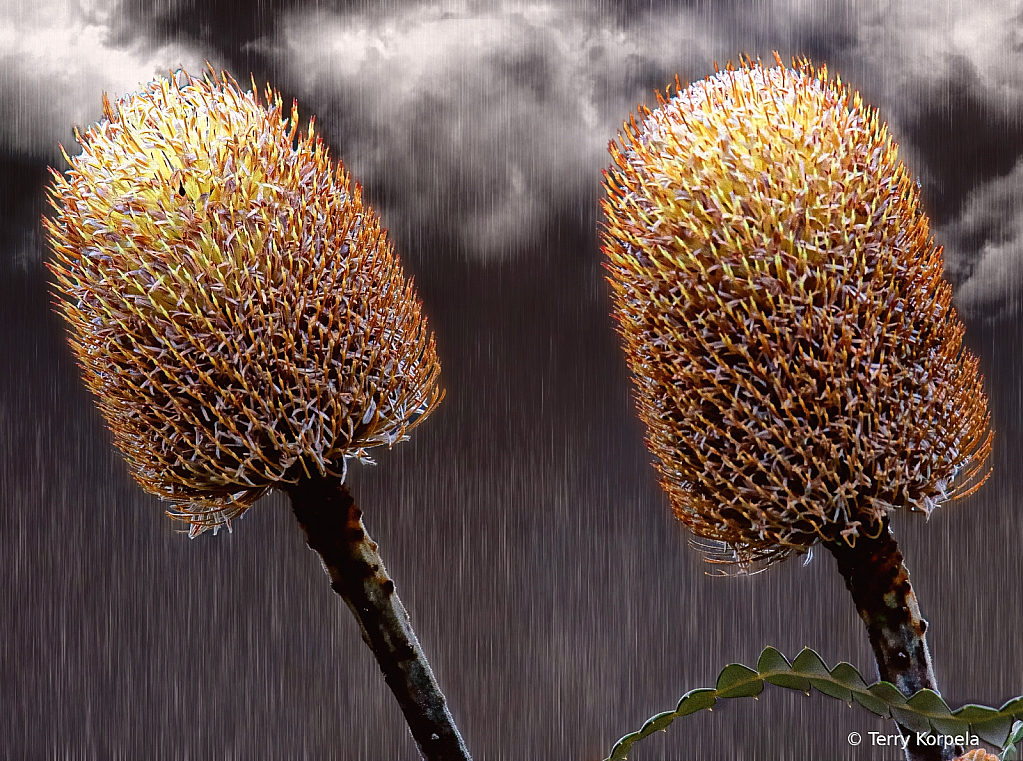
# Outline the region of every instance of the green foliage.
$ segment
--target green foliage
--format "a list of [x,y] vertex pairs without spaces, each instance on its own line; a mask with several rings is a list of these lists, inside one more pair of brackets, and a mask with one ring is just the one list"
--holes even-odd
[[715,687],[692,690],[682,697],[675,710],[663,712],[649,719],[640,730],[625,736],[618,741],[606,761],[624,761],[634,743],[660,730],[664,730],[676,719],[713,707],[719,699],[757,697],[764,689],[765,683],[808,693],[813,689],[849,704],[855,702],[878,716],[893,719],[913,731],[932,731],[939,734],[958,735],[974,734],[986,742],[1003,748],[1001,759],[1006,761],[1015,750],[1015,743],[1023,740],[1023,697],[1015,698],[998,709],[971,704],[953,711],[936,692],[925,689],[907,698],[891,683],[881,681],[870,685],[851,664],[843,662],[829,670],[820,656],[806,647],[791,663],[776,649],[769,647],[762,652],[755,670],[741,664],[730,664],[721,671]]
[[1023,721],[1016,721],[1000,755],[1000,761],[1007,761],[1011,758],[1013,759],[1017,758],[1016,750],[1016,743],[1023,740]]

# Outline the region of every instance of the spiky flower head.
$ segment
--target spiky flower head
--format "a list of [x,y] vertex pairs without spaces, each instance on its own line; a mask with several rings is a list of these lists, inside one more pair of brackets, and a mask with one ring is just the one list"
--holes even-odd
[[988,753],[982,749],[976,749],[968,752],[961,756],[957,757],[954,761],[1001,761],[996,755]]
[[880,519],[898,507],[929,512],[939,502],[968,494],[983,481],[991,442],[988,409],[976,358],[963,348],[964,328],[951,304],[951,287],[942,277],[942,251],[933,242],[915,183],[902,163],[886,127],[860,97],[805,61],[769,68],[748,60],[677,92],[627,125],[607,173],[603,243],[618,320],[651,448],[675,513],[692,531],[722,552],[717,559],[761,567],[822,541],[854,541],[861,534],[877,534]]
[[136,480],[147,490],[174,504],[196,533],[229,522],[275,485],[315,473],[345,478],[347,457],[362,457],[366,448],[398,442],[440,402],[437,355],[410,282],[405,278],[377,217],[339,163],[335,170],[319,137],[299,134],[297,107],[286,116],[279,96],[268,88],[265,103],[225,74],[194,78],[181,71],[175,79],[158,79],[111,105],[104,97],[104,118],[77,139],[83,147],[65,176],[55,172],[49,198],[57,216],[45,223],[55,255],[52,265],[73,347],[86,381]]

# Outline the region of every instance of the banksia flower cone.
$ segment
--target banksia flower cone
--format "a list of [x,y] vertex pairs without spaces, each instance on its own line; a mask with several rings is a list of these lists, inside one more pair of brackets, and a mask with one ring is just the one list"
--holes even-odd
[[286,117],[278,96],[268,89],[265,104],[226,75],[194,78],[182,73],[178,80],[159,79],[112,105],[105,101],[104,119],[78,138],[83,150],[65,176],[57,174],[49,195],[57,216],[45,223],[56,255],[52,264],[76,356],[103,415],[135,478],[145,489],[177,505],[195,533],[227,523],[274,486],[312,475],[344,477],[347,457],[361,457],[369,447],[396,442],[429,413],[440,399],[437,356],[411,285],[405,278],[376,216],[339,164],[335,171],[323,145],[311,132],[299,136],[297,107]]
[[806,550],[820,540],[854,544],[858,535],[877,535],[883,519],[897,507],[930,512],[937,503],[966,495],[982,483],[992,438],[977,359],[963,348],[964,328],[951,304],[951,286],[942,279],[942,250],[933,243],[918,191],[882,121],[857,95],[803,61],[788,69],[747,62],[683,89],[626,127],[621,147],[612,144],[613,166],[606,174],[604,242],[617,319],[637,388],[640,413],[674,512],[694,533],[725,549],[718,559],[760,566]]
[[403,712],[424,760],[471,761],[384,563],[344,482],[347,457],[364,458],[366,448],[398,442],[440,402],[438,358],[410,282],[406,281],[378,220],[339,164],[335,171],[319,138],[299,135],[297,107],[285,118],[279,96],[267,89],[265,105],[226,75],[192,78],[182,72],[180,79],[156,81],[104,108],[104,119],[78,139],[84,148],[65,177],[57,173],[49,195],[57,216],[46,224],[56,256],[52,266],[82,373],[135,477],[146,490],[174,503],[195,534],[227,524],[274,486],[288,492],[294,513],[337,594],[345,600]]

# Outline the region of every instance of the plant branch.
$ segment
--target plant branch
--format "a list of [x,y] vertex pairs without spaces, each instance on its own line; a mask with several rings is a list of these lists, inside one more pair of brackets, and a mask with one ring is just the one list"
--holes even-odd
[[881,681],[868,685],[862,675],[850,663],[842,662],[829,669],[818,653],[805,647],[791,663],[776,648],[768,647],[760,655],[755,670],[739,663],[728,664],[720,673],[715,687],[690,690],[679,701],[676,708],[653,716],[637,731],[624,736],[615,745],[606,761],[625,761],[636,742],[668,728],[675,720],[714,708],[719,700],[760,696],[766,684],[810,694],[812,689],[848,704],[855,702],[880,717],[893,718],[913,731],[930,732],[951,744],[959,741],[975,743],[978,738],[1002,749],[1002,757],[1006,758],[1023,736],[1023,696],[1010,699],[1000,708],[971,704],[953,710],[933,691],[926,688],[907,698],[890,682]]
[[359,624],[363,639],[373,652],[387,683],[398,702],[425,761],[472,761],[410,623],[408,616],[385,569],[376,544],[369,538],[361,519],[362,514],[344,484],[338,478],[317,476],[282,486],[291,498],[294,513],[306,534],[309,547],[319,555],[336,593],[344,599]]
[[[852,547],[841,540],[823,543],[825,547],[833,554],[861,618],[865,623],[877,663],[881,680],[894,684],[907,698],[922,689],[938,691],[926,638],[927,623],[922,617],[901,552],[885,518],[875,539],[861,532]],[[963,752],[961,747],[924,746],[916,743],[916,733],[899,723],[900,732],[910,740],[905,753],[909,761],[948,761]]]

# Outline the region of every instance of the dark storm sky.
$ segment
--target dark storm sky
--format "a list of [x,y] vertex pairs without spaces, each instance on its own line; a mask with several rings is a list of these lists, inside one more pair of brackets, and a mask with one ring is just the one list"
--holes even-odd
[[[379,455],[377,467],[352,466],[350,483],[476,760],[592,761],[690,688],[709,685],[728,661],[752,662],[768,643],[794,655],[804,644],[875,675],[866,635],[829,557],[822,552],[804,567],[794,560],[752,578],[711,579],[655,483],[610,319],[597,239],[599,183],[608,141],[633,109],[679,75],[684,83],[745,52],[771,61],[772,50],[825,62],[881,109],[918,178],[990,393],[996,434],[993,476],[981,492],[930,517],[896,516],[895,525],[926,617],[940,685],[949,703],[997,703],[1023,692],[1023,574],[1016,503],[1020,485],[1023,245],[1023,10],[1009,2],[827,2],[437,3],[49,2],[4,2],[0,12],[0,756],[14,758],[414,759],[414,746],[348,611],[334,594],[281,496],[272,495],[226,532],[190,541],[130,479],[80,384],[47,290],[40,225],[48,163],[63,168],[56,145],[74,148],[71,126],[98,119],[102,92],[119,95],[173,66],[199,72],[204,61],[293,97],[365,187],[414,278],[441,351],[447,400],[407,443]],[[893,731],[887,722],[824,698],[769,692],[756,702],[723,705],[637,747],[634,759],[895,759],[881,750],[846,745],[847,732]]]

